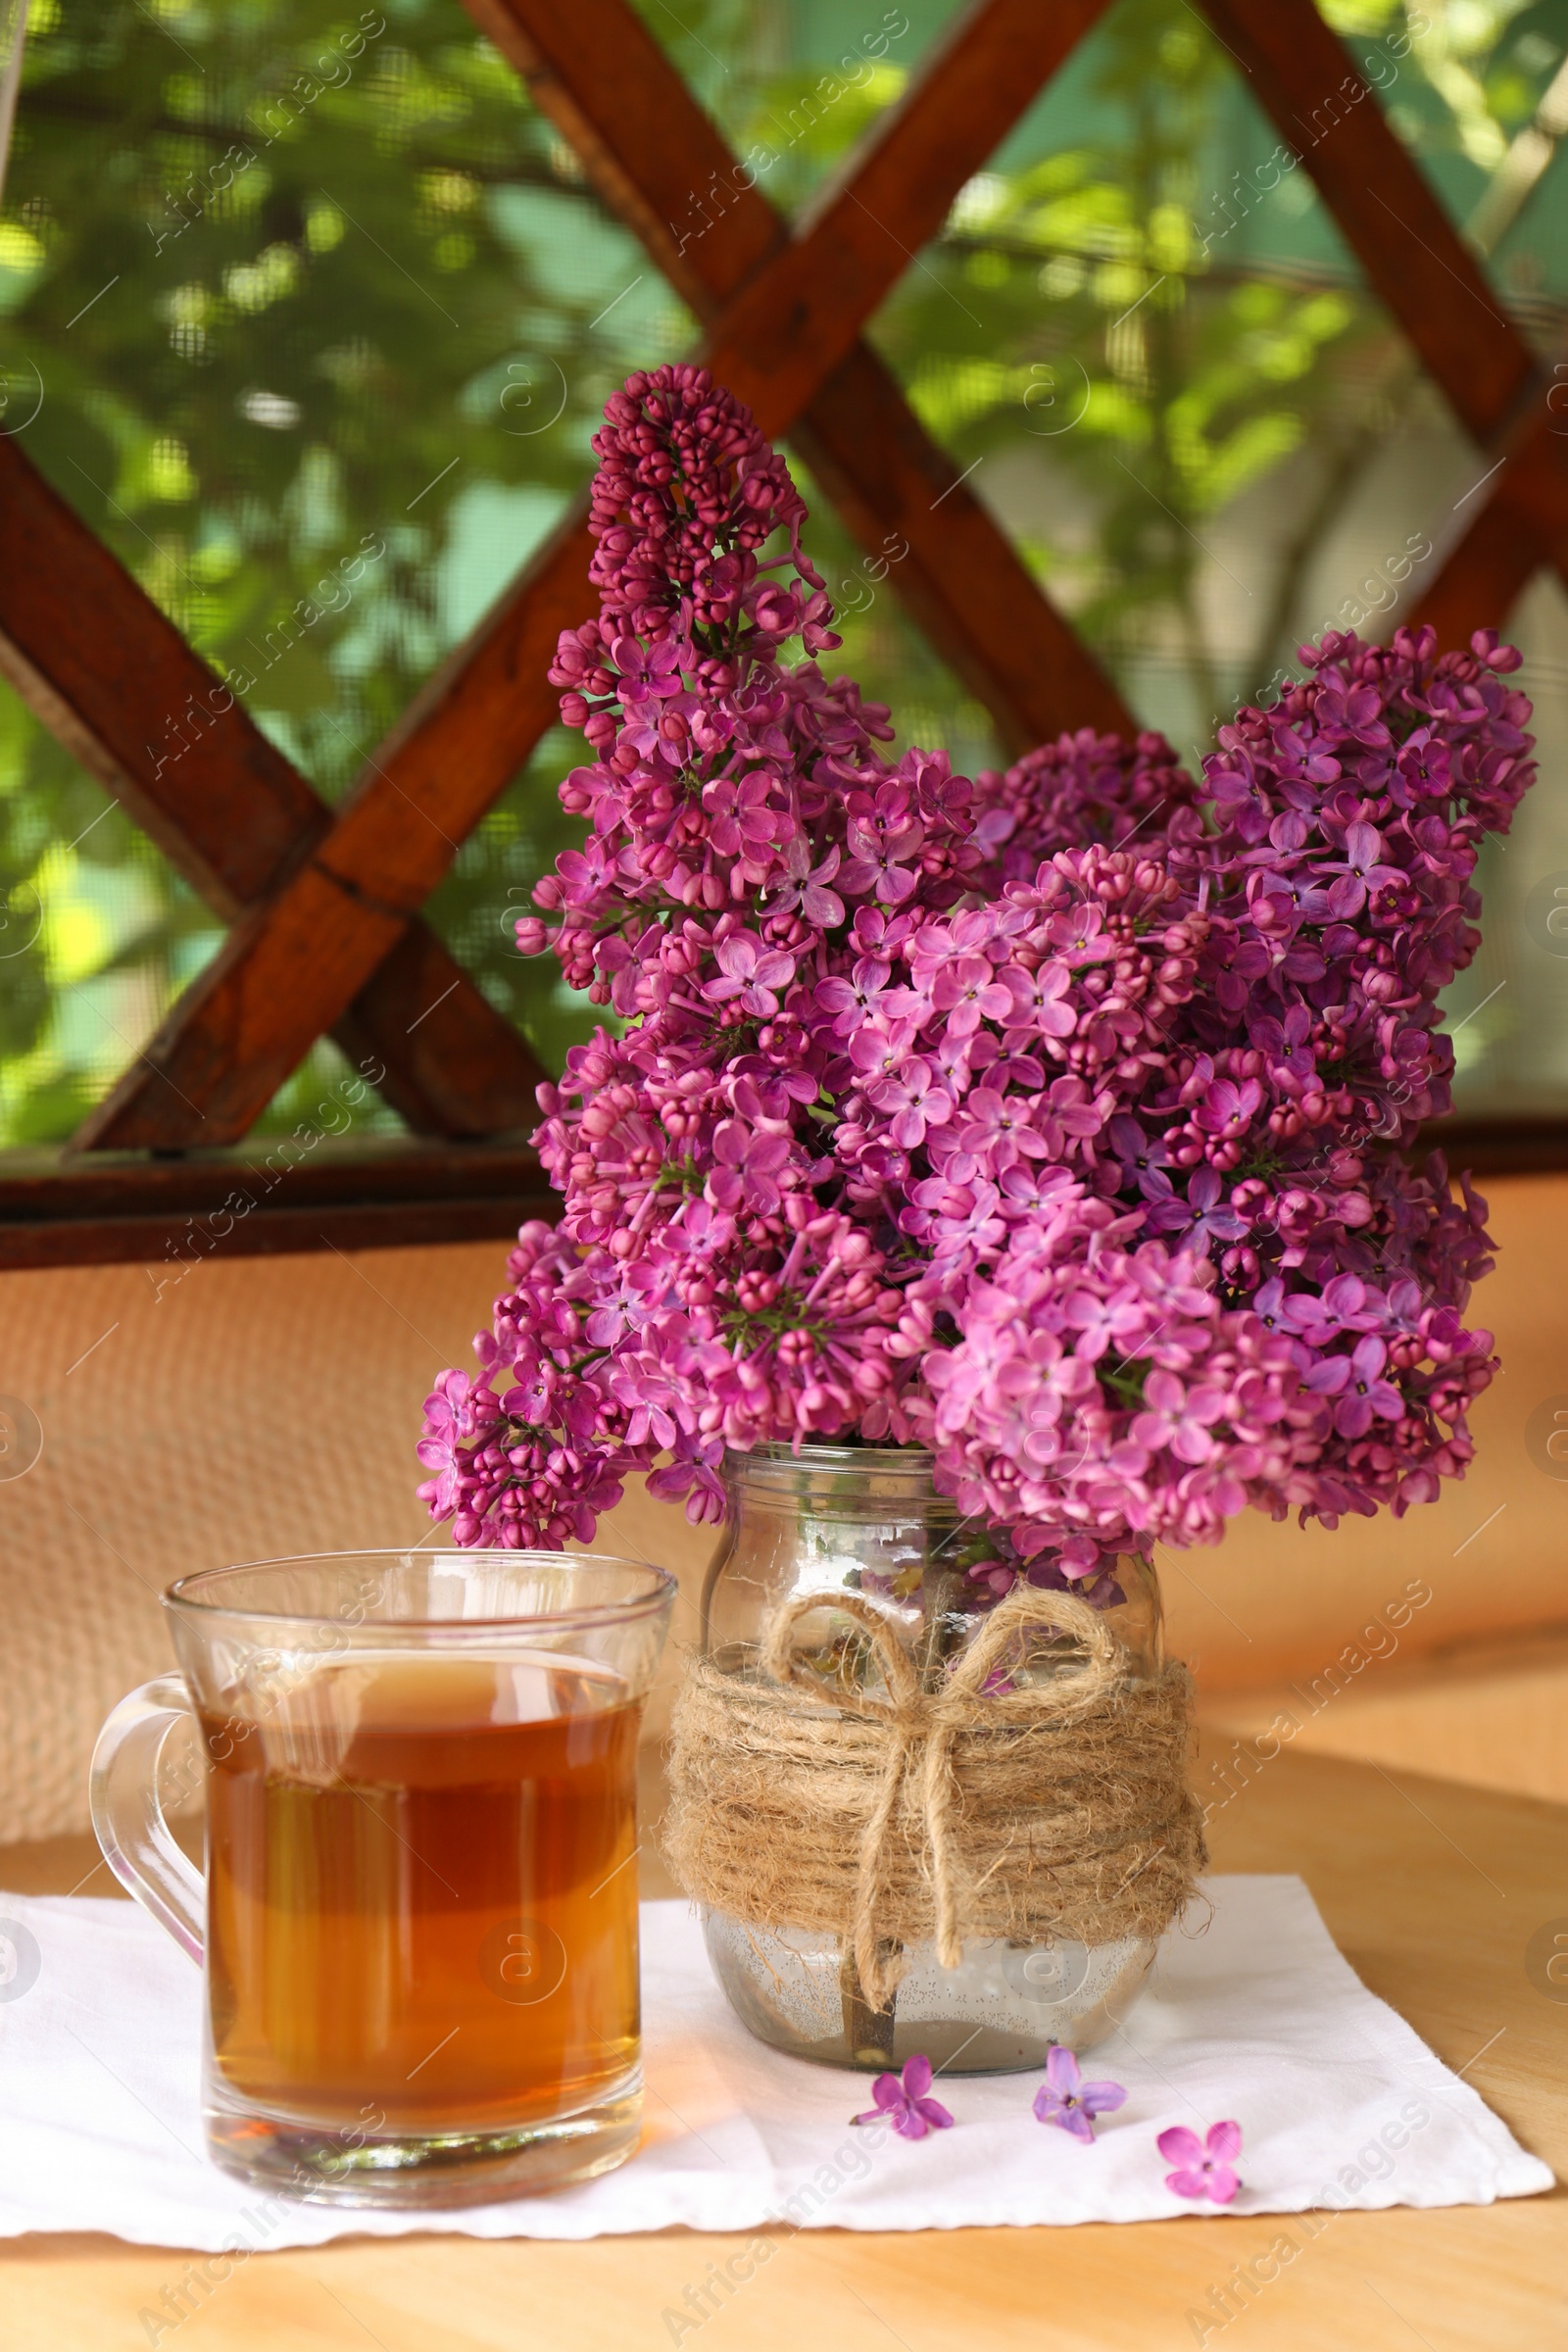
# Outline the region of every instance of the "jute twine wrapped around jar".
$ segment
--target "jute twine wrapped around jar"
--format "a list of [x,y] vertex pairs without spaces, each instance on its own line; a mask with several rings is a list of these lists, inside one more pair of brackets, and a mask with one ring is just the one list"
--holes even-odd
[[[813,1930],[851,1938],[863,1994],[874,2009],[885,2008],[906,1966],[903,1946],[934,1938],[942,1965],[956,1967],[966,1937],[1100,1942],[1159,1936],[1180,1912],[1205,1860],[1200,1810],[1185,1782],[1192,1728],[1192,1679],[1179,1662],[1145,1677],[1102,1616],[1078,1597],[1019,1584],[994,1611],[937,1691],[925,1692],[892,1619],[858,1593],[799,1594],[774,1613],[760,1648],[761,1680],[724,1674],[708,1657],[690,1657],[674,1715],[665,1853],[693,1897],[753,1927]],[[853,1618],[873,1645],[887,1693],[824,1688],[791,1653],[790,1632],[800,1617],[828,1608]],[[1083,1666],[1039,1687],[984,1693],[984,1685],[1030,1628],[1064,1630],[1083,1644]]]

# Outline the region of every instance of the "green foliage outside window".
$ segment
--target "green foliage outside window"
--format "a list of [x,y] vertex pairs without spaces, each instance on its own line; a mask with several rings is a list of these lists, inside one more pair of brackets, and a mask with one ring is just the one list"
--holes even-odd
[[[588,444],[604,396],[626,370],[689,349],[696,324],[456,0],[394,0],[361,11],[318,0],[35,0],[0,236],[0,421],[327,799],[339,797],[416,690],[548,531],[592,464]],[[1183,0],[1122,0],[970,185],[869,328],[928,429],[951,451],[1144,719],[1200,755],[1219,712],[1280,672],[1301,632],[1393,609],[1476,465],[1221,47]],[[0,692],[0,1144],[63,1139],[219,944],[217,919],[6,688]],[[1568,296],[1568,261],[1550,233],[1558,166],[1510,213],[1508,154],[1563,61],[1568,6],[1479,0],[1416,7],[1324,5],[1458,220],[1472,220],[1525,330],[1549,341]],[[792,212],[906,86],[949,7],[846,8],[840,0],[694,0],[676,16],[650,0],[647,20],[772,201]],[[582,1004],[511,950],[508,917],[572,833],[553,794],[576,741],[555,729],[455,862],[428,914],[551,1063],[586,1026]],[[959,764],[996,759],[990,723],[902,614],[893,564],[866,559],[818,500],[812,534],[845,615],[843,662],[894,708],[902,738],[947,742]],[[336,1066],[324,1043],[269,1114],[285,1125]],[[1509,1053],[1510,1014],[1481,1014],[1470,1042]],[[1517,1066],[1515,1093],[1568,1082],[1540,1058]],[[172,712],[158,753],[197,758]],[[693,234],[724,192],[692,190]]]

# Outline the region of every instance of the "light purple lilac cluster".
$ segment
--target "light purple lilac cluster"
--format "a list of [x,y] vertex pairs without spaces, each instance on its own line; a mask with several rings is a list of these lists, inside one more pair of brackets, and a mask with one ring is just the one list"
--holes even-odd
[[552,677],[594,755],[561,789],[589,835],[540,885],[517,936],[614,1016],[541,1094],[540,1156],[564,1201],[559,1225],[523,1228],[475,1380],[448,1371],[427,1405],[422,1494],[462,1544],[586,1541],[633,1469],[699,1520],[721,1514],[724,1447],[849,1439],[929,1446],[937,1480],[986,1530],[968,1559],[982,1600],[1024,1574],[1096,1592],[1116,1552],[1214,1541],[1246,1505],[1325,1520],[1431,1499],[1471,1458],[1465,1408],[1493,1375],[1490,1335],[1463,1327],[1471,1282],[1491,1267],[1482,1201],[1401,1157],[1419,1123],[1447,1109],[1452,1057],[1435,1000],[1478,946],[1473,871],[1483,832],[1504,829],[1533,773],[1515,653],[1487,632],[1440,657],[1431,630],[1401,630],[1387,650],[1337,633],[1301,653],[1309,674],[1267,710],[1243,709],[1195,782],[1154,734],[1130,745],[1083,731],[971,782],[924,750],[887,760],[888,712],[784,648],[832,649],[832,608],[801,546],[804,504],[746,411],[693,366],[634,375],[607,407],[592,510],[601,616],[563,636]]

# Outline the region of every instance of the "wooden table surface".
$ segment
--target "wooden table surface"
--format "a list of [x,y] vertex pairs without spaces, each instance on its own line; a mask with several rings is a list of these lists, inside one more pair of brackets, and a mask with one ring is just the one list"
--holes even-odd
[[[1212,2214],[1143,2225],[887,2234],[775,2230],[775,2256],[720,2309],[678,2338],[707,2352],[938,2352],[1019,2347],[1034,2352],[1155,2352],[1201,2342],[1251,2352],[1568,2352],[1568,2195],[1561,2191],[1488,2207],[1339,2215],[1236,2317],[1201,2337],[1190,2316],[1239,2264],[1263,2251],[1292,2217]],[[1210,1823],[1216,1868],[1300,1872],[1348,1961],[1559,2175],[1568,2172],[1568,2007],[1531,1981],[1526,1949],[1538,1928],[1568,1915],[1568,1810],[1282,1751]],[[579,2243],[477,2242],[433,2234],[256,2255],[158,2343],[186,2352],[348,2352],[375,2343],[384,2352],[651,2352],[676,2339],[663,2316],[736,2242],[678,2231]],[[87,2234],[0,2240],[0,2345],[10,2352],[128,2352],[152,2340],[140,2314],[181,2279],[185,2257]],[[86,1866],[75,1840],[50,1849],[0,1849],[0,1887],[66,1892]]]

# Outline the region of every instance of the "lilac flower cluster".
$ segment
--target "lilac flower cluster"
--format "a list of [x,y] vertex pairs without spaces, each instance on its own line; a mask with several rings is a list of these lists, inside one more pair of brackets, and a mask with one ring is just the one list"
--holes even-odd
[[538,1152],[564,1202],[559,1225],[523,1228],[475,1380],[449,1371],[427,1405],[424,1496],[462,1544],[585,1541],[632,1469],[700,1519],[721,1514],[724,1447],[852,1438],[929,1446],[940,1486],[985,1525],[969,1564],[982,1602],[1026,1577],[1105,1593],[1116,1552],[1213,1540],[1244,1506],[1324,1519],[1431,1499],[1471,1458],[1465,1409],[1493,1374],[1490,1335],[1463,1327],[1470,1284],[1490,1267],[1482,1202],[1401,1157],[1419,1123],[1446,1109],[1452,1059],[1436,998],[1476,951],[1475,856],[1532,781],[1527,701],[1506,682],[1519,658],[1488,632],[1440,657],[1431,631],[1400,631],[1388,650],[1335,634],[1301,653],[1309,674],[1267,710],[1242,710],[1195,782],[1157,735],[1128,745],[1085,731],[971,782],[935,752],[886,759],[887,711],[784,649],[830,650],[832,609],[800,544],[805,507],[744,407],[684,365],[633,376],[608,406],[592,511],[601,617],[563,635],[552,677],[594,755],[561,789],[589,833],[541,884],[517,934],[614,1016],[541,1094]]

